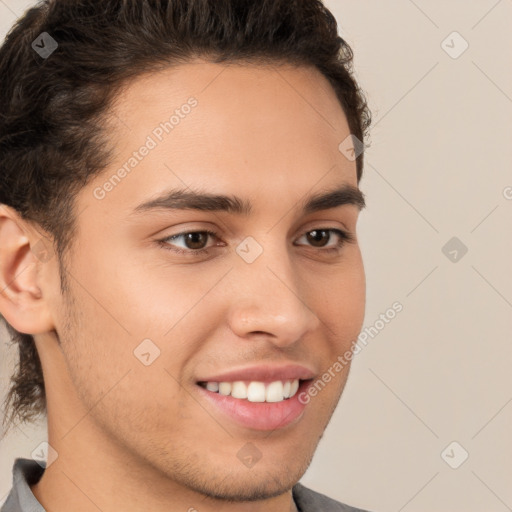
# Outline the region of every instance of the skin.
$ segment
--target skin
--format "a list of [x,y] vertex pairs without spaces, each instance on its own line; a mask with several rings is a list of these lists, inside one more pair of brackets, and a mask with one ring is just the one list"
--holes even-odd
[[[0,209],[1,313],[14,328],[34,335],[42,363],[48,402],[48,441],[59,455],[32,490],[45,509],[52,510],[101,511],[281,511],[295,510],[290,489],[305,472],[342,393],[349,371],[348,365],[308,404],[300,421],[269,433],[237,426],[198,396],[196,378],[246,365],[291,361],[307,365],[320,375],[350,347],[362,328],[365,304],[365,273],[357,239],[333,254],[307,240],[305,233],[322,228],[345,229],[355,236],[359,207],[346,205],[304,216],[296,205],[306,196],[347,183],[357,186],[356,165],[341,154],[337,146],[350,134],[346,118],[328,81],[315,69],[288,66],[224,65],[194,61],[180,67],[143,76],[130,83],[116,101],[109,134],[117,152],[110,166],[82,189],[76,199],[78,231],[65,271],[70,290],[61,294],[58,257],[50,251],[49,261],[40,261],[28,248],[49,236],[5,206]],[[246,218],[225,212],[153,211],[138,216],[130,215],[134,207],[168,188],[186,186],[239,196],[252,202],[253,212]],[[199,105],[101,201],[92,194],[144,143],[149,133],[192,95]],[[213,229],[219,237],[204,239],[210,254],[188,257],[165,249],[156,241],[170,235]],[[234,250],[246,236],[253,236],[264,252],[249,265]],[[147,367],[133,355],[134,349],[147,337],[160,349],[160,356]],[[250,441],[263,455],[251,469],[240,462],[236,453]],[[181,236],[170,247],[194,248]],[[333,248],[339,237],[333,232],[322,244]]]

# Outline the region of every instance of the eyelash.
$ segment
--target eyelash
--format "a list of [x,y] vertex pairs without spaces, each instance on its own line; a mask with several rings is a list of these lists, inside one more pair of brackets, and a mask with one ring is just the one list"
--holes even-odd
[[[183,249],[173,247],[167,242],[188,234],[205,233],[214,238],[219,239],[216,232],[209,230],[199,230],[197,231],[188,231],[180,233],[158,240],[159,244],[165,249],[179,254],[193,257],[202,254],[207,254],[211,248],[193,249]],[[338,252],[343,248],[346,243],[352,243],[355,241],[355,237],[350,232],[335,228],[316,228],[303,233],[306,234],[316,231],[323,231],[335,233],[340,237],[340,241],[333,247],[326,249],[318,248],[322,252],[329,253]]]

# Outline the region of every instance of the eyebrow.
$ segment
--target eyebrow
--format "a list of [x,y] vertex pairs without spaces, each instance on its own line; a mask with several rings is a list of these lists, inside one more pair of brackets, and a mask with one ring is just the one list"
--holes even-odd
[[[234,195],[213,194],[202,191],[187,189],[173,189],[153,199],[147,201],[137,206],[132,213],[136,214],[156,210],[190,210],[226,212],[247,217],[252,213],[252,206],[250,202]],[[365,196],[359,188],[349,184],[345,184],[331,191],[321,192],[307,197],[298,203],[298,207],[305,215],[320,211],[334,208],[344,205],[354,205],[360,210],[366,207]]]

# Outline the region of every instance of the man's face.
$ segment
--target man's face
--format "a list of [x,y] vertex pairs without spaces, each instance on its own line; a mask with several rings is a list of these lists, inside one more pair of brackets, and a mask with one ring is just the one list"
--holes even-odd
[[[343,390],[348,373],[347,364],[305,405],[297,399],[350,348],[362,328],[365,300],[365,275],[358,241],[344,243],[337,230],[347,231],[355,237],[359,208],[355,203],[307,212],[302,209],[310,197],[348,185],[357,187],[356,164],[337,149],[350,132],[345,116],[328,82],[315,70],[287,67],[225,66],[196,62],[136,80],[119,96],[109,136],[117,151],[109,168],[84,187],[77,198],[78,229],[66,276],[70,292],[54,297],[51,304],[62,352],[52,371],[68,371],[74,386],[57,391],[87,416],[61,442],[71,444],[86,435],[93,446],[108,442],[117,458],[210,496],[248,500],[281,494],[297,482],[304,473]],[[137,207],[173,190],[235,196],[252,205],[247,214],[222,209],[206,210]],[[255,401],[265,392],[272,401],[258,402],[214,392],[218,381],[224,394],[235,381],[243,381]],[[295,379],[300,379],[296,396],[282,400]],[[47,390],[58,409],[57,393]],[[244,392],[244,385],[237,384],[235,394]],[[171,128],[164,124],[174,114]]]

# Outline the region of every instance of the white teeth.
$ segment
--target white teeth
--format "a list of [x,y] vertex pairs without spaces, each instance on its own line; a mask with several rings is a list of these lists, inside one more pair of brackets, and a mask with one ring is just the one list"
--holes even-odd
[[232,386],[230,382],[222,382],[220,383],[219,384],[219,393],[226,396],[231,394]]
[[231,396],[235,398],[242,399],[246,399],[248,395],[247,387],[243,381],[237,381],[233,383],[231,391]]
[[213,392],[218,392],[219,390],[219,383],[217,382],[208,382],[206,385],[206,389]]
[[248,382],[248,386],[244,381],[226,382],[207,382],[205,388],[212,392],[217,392],[222,395],[226,396],[230,395],[234,398],[241,399],[246,399],[252,402],[279,402],[292,397],[297,393],[299,386],[299,379],[294,380],[276,381],[267,384],[257,381]]
[[265,396],[266,402],[277,402],[282,401],[284,397],[283,390],[283,385],[281,381],[276,381],[269,384],[266,389],[266,394]]
[[265,402],[265,384],[261,382],[250,382],[247,389],[247,399],[252,402]]

